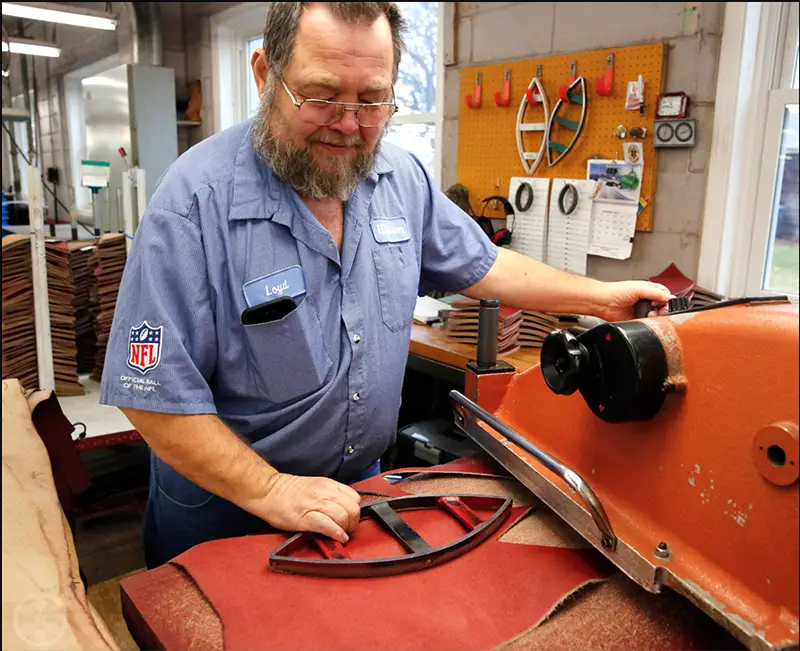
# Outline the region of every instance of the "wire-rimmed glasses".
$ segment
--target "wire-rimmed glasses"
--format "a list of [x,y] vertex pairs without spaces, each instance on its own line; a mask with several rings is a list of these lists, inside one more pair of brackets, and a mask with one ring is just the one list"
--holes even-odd
[[358,103],[350,103],[310,98],[298,101],[288,87],[283,79],[280,80],[290,99],[299,112],[301,119],[310,124],[318,126],[327,126],[336,122],[344,115],[345,111],[354,111],[357,123],[362,127],[371,128],[383,126],[394,114],[399,109],[394,102]]

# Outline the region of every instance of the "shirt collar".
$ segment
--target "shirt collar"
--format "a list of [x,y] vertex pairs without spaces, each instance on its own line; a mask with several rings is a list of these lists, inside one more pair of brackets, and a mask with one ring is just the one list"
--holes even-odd
[[[271,219],[289,226],[291,222],[291,208],[286,194],[290,189],[287,184],[274,173],[270,167],[256,152],[253,146],[252,121],[237,152],[234,170],[234,183],[232,200],[228,220]],[[379,151],[373,169],[368,178],[376,184],[381,176],[393,172],[394,169],[383,153]]]

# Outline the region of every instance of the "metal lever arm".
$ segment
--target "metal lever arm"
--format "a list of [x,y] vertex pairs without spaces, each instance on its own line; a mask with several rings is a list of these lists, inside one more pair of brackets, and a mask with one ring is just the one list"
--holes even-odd
[[[559,476],[576,491],[601,533],[601,544],[606,549],[615,550],[617,540],[602,504],[588,484],[577,473],[521,435],[493,415],[459,392],[453,389],[449,395],[453,402],[491,427],[497,432],[530,454],[549,470]],[[456,409],[456,419],[460,426],[466,425],[462,414]]]

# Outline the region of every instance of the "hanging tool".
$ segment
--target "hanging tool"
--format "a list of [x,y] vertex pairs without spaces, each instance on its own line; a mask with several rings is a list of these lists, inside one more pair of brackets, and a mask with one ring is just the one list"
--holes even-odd
[[612,53],[607,56],[606,65],[605,76],[596,78],[596,91],[598,95],[605,96],[610,96],[612,92],[614,71],[614,54]]
[[[548,165],[552,167],[560,161],[571,149],[581,134],[586,119],[588,99],[586,92],[585,77],[577,77],[562,95],[562,99],[558,101],[548,122],[545,138],[547,145],[547,155]],[[568,145],[559,144],[552,139],[554,122],[574,132],[573,136]],[[581,114],[578,123],[558,115],[561,108],[570,102],[581,105]],[[554,149],[560,154],[554,159],[552,153]],[[576,89],[580,89],[580,94],[575,93]],[[565,95],[568,99],[564,100]]]
[[[532,79],[521,101],[516,123],[516,140],[521,163],[527,174],[532,175],[543,158],[547,140],[545,134],[550,116],[548,102],[542,82],[542,66],[537,64],[536,75]],[[543,135],[538,152],[525,152],[522,133],[528,131],[540,131]],[[529,123],[523,122],[527,107],[533,107],[537,103],[541,103],[544,114],[544,122]]]
[[504,74],[504,80],[502,97],[500,92],[496,91],[494,96],[496,105],[499,107],[509,106],[511,102],[511,69],[506,67]]
[[482,73],[478,72],[476,75],[476,85],[474,94],[466,94],[466,103],[469,108],[480,108],[482,101]]

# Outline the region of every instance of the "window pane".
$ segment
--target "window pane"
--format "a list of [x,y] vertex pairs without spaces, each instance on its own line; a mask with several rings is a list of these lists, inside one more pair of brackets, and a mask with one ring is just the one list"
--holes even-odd
[[263,37],[259,36],[253,38],[248,41],[247,54],[247,59],[245,63],[245,68],[248,82],[247,83],[248,117],[252,117],[256,115],[259,107],[260,100],[256,84],[254,79],[250,62],[254,51],[261,47],[263,42]]
[[419,158],[431,176],[434,177],[434,159],[435,127],[433,123],[391,125],[384,139],[410,152]]
[[398,115],[418,113],[429,113],[435,111],[437,46],[438,12],[438,2],[406,2],[400,4],[402,13],[408,25],[408,31],[405,38],[407,48],[401,59],[397,83],[395,87],[396,99],[399,108]]
[[798,295],[800,291],[800,246],[799,241],[800,219],[800,209],[798,205],[798,193],[800,189],[798,159],[798,104],[786,106],[784,117],[772,219],[770,240],[762,288],[769,291]]

